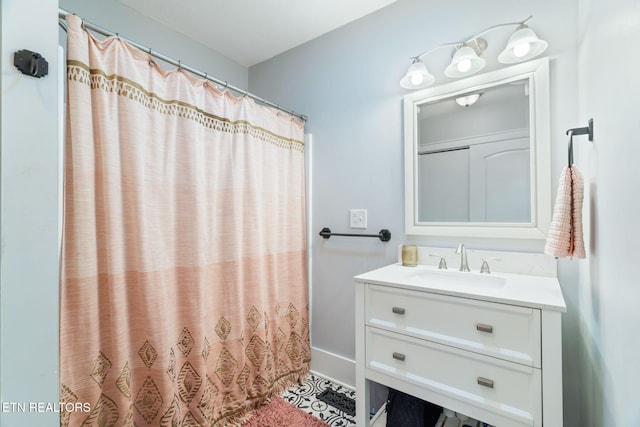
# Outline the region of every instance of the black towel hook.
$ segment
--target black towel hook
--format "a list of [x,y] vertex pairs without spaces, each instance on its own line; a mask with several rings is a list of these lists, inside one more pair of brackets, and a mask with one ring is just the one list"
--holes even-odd
[[566,131],[566,134],[570,136],[569,140],[568,149],[568,166],[571,166],[573,163],[573,135],[588,135],[588,140],[593,142],[593,117],[588,122],[588,127],[573,128]]

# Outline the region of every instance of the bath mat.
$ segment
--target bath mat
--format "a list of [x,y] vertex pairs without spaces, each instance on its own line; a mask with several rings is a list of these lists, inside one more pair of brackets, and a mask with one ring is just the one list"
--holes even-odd
[[257,409],[253,412],[251,418],[240,426],[245,427],[281,427],[285,426],[316,427],[327,427],[329,425],[323,421],[308,414],[291,404],[286,402],[280,397],[274,397],[271,401]]
[[317,395],[316,398],[342,411],[351,416],[355,416],[355,400],[342,393],[336,391],[332,389],[327,389]]

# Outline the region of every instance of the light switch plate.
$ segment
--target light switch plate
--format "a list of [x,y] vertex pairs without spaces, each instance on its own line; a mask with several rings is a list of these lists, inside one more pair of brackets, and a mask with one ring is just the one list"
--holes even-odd
[[362,229],[367,228],[367,209],[350,209],[350,228],[357,228]]

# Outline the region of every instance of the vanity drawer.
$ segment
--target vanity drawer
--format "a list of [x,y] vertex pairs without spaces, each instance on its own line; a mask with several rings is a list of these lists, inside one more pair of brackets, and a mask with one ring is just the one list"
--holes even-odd
[[496,414],[510,420],[509,425],[528,426],[539,425],[542,410],[539,397],[541,390],[541,370],[535,368],[486,356],[431,342],[413,338],[367,326],[366,331],[366,368],[424,388],[458,401]]
[[370,284],[366,286],[365,305],[366,324],[388,330],[475,352],[534,367],[541,368],[541,336],[540,311],[535,309],[437,294]]

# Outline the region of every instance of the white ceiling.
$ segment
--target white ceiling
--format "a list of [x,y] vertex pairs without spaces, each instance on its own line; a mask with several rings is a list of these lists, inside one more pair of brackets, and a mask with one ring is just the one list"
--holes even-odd
[[246,67],[259,63],[390,4],[397,0],[188,0],[119,0],[123,3],[154,20],[197,41]]

